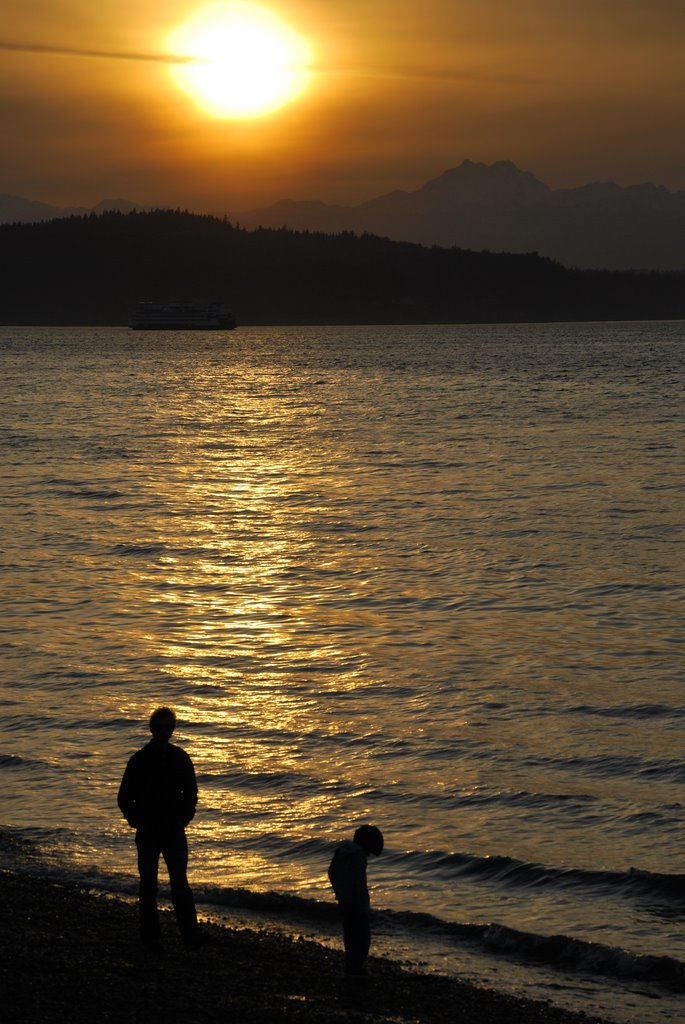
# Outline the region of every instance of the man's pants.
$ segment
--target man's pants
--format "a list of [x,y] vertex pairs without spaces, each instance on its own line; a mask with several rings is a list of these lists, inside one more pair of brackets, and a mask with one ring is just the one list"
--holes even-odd
[[136,843],[138,854],[138,867],[140,878],[139,898],[140,932],[142,942],[147,945],[158,945],[160,938],[160,927],[157,904],[158,873],[160,853],[164,859],[168,870],[172,900],[182,940],[187,945],[192,945],[197,941],[198,930],[194,898],[187,879],[188,847],[184,829],[180,827],[161,829],[141,826],[136,833]]
[[357,904],[341,902],[339,903],[342,918],[346,968],[348,974],[359,974],[363,972],[363,966],[369,951],[371,939],[370,928],[370,917],[368,908]]

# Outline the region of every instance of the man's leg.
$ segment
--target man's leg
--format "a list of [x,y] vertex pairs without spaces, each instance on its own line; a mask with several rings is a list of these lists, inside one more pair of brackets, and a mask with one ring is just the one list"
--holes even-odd
[[158,946],[160,941],[160,928],[157,904],[158,869],[160,850],[159,838],[153,829],[138,829],[136,833],[136,843],[138,855],[138,867],[140,879],[139,896],[140,937],[143,944],[152,947]]
[[346,970],[349,975],[364,974],[363,967],[370,948],[370,919],[368,910],[355,904],[340,903],[343,925],[343,935],[345,952]]
[[165,835],[162,851],[168,870],[173,904],[182,940],[186,946],[192,947],[198,944],[199,936],[194,898],[187,877],[188,848],[184,829],[173,829]]

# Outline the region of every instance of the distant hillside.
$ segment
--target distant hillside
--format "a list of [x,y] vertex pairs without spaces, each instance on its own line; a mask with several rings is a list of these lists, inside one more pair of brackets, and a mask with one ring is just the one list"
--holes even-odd
[[72,216],[84,215],[92,212],[99,213],[110,211],[130,212],[134,210],[145,210],[146,207],[126,199],[107,199],[100,202],[94,207],[62,208],[40,202],[6,194],[0,194],[0,224],[11,223],[35,223]]
[[412,192],[396,191],[356,206],[329,205],[319,202],[286,200],[269,207],[234,214],[246,227],[285,226],[300,230],[369,232],[402,241],[519,253],[534,251],[574,268],[685,270],[685,194],[648,183],[624,188],[612,183],[593,183],[579,188],[553,190],[507,160],[488,165],[466,161]]
[[555,320],[685,318],[685,275],[571,271],[536,254],[512,255],[426,247],[370,236],[319,234],[276,229],[245,230],[218,218],[168,211],[109,213],[37,223],[0,226],[0,321],[6,324],[126,324],[136,303],[144,299],[220,300],[231,304],[240,323],[314,323]]

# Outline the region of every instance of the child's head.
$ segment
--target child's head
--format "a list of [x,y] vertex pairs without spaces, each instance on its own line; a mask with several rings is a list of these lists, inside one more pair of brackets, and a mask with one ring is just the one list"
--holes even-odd
[[353,838],[354,842],[363,848],[367,854],[373,854],[375,857],[380,855],[384,846],[384,839],[382,833],[376,826],[366,824],[359,827],[355,832]]

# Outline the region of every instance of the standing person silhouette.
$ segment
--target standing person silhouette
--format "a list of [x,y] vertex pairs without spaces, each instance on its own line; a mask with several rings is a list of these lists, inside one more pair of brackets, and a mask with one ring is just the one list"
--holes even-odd
[[130,826],[136,829],[136,842],[140,880],[139,899],[140,932],[142,944],[151,949],[161,950],[157,897],[159,857],[163,855],[168,871],[173,904],[183,944],[190,949],[198,948],[201,941],[197,920],[193,894],[187,879],[188,849],[185,828],[194,816],[198,793],[193,763],[185,751],[169,742],[176,726],[176,713],[168,707],[159,707],[152,713],[149,723],[152,739],[131,757],[127,764],[118,793],[118,805]]
[[369,854],[379,856],[383,850],[384,840],[382,833],[376,826],[366,824],[357,828],[352,839],[343,841],[336,848],[328,870],[328,876],[338,902],[342,918],[346,971],[348,977],[363,977],[366,973],[364,965],[370,948],[371,939],[370,922],[370,901],[367,883],[367,862]]

